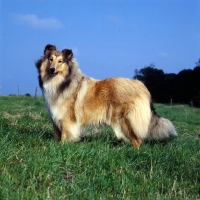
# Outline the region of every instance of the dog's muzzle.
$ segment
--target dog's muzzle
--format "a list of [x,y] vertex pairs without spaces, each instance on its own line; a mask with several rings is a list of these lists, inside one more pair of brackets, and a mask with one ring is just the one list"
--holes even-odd
[[49,70],[49,71],[51,75],[55,74],[55,70],[56,72],[55,67],[51,67]]

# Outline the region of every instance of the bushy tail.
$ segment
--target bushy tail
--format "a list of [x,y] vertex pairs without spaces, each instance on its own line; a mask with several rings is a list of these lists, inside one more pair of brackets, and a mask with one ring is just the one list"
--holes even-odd
[[154,111],[156,110],[152,110],[152,114],[151,121],[149,126],[148,137],[149,139],[162,140],[169,138],[172,136],[177,136],[177,133],[174,126],[170,120],[161,117]]

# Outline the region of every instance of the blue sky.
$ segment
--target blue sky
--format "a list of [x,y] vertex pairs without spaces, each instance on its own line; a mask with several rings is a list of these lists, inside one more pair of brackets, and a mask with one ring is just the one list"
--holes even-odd
[[36,87],[38,87],[37,73],[34,63],[42,54],[45,46],[48,43],[56,45],[59,50],[66,48],[72,49],[81,69],[84,74],[97,79],[103,79],[109,77],[120,77],[133,78],[135,69],[140,69],[153,63],[157,69],[162,69],[166,73],[177,73],[181,70],[190,68],[193,69],[200,56],[200,0],[88,0],[6,0],[0,0],[0,95],[17,94],[19,89],[20,94],[29,93],[33,95]]

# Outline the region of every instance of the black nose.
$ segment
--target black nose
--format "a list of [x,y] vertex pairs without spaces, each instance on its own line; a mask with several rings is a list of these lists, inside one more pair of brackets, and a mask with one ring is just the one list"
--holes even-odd
[[55,68],[53,67],[50,68],[50,73],[54,73],[55,72]]

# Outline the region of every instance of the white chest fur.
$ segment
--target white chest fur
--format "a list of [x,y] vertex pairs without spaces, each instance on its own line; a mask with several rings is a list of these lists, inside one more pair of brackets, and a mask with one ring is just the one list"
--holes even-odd
[[50,82],[46,82],[43,86],[43,94],[46,106],[49,114],[54,123],[57,124],[59,112],[58,111],[58,106],[56,100],[56,93],[57,95],[55,88],[54,86],[53,88],[53,84],[49,81]]

